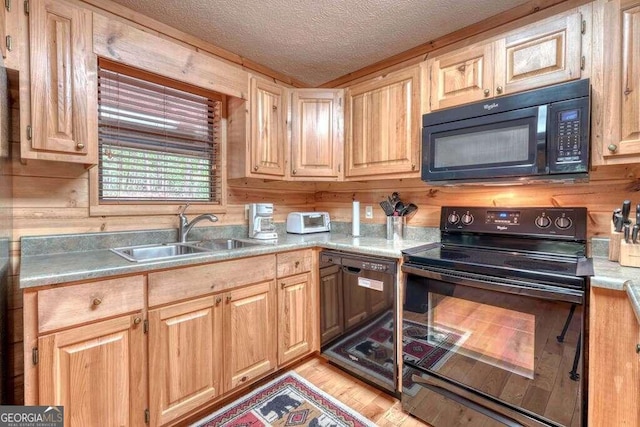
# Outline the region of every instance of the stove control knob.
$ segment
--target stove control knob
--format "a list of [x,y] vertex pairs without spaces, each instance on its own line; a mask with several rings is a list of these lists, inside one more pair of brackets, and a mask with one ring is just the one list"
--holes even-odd
[[559,217],[555,220],[555,224],[557,228],[562,229],[567,229],[571,227],[572,223],[571,219],[566,217]]
[[548,227],[551,225],[551,221],[549,217],[545,216],[538,216],[535,221],[536,226],[543,229]]
[[457,224],[460,219],[459,215],[458,214],[454,212],[455,213],[451,213],[448,217],[448,222],[451,224]]
[[474,217],[468,212],[462,216],[461,220],[463,225],[469,225],[473,223],[474,219]]

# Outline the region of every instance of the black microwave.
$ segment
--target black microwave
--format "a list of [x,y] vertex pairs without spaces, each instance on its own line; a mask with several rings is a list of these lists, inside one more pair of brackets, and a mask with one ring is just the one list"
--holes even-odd
[[422,142],[422,179],[430,184],[489,183],[506,181],[559,180],[586,181],[588,177],[589,161],[590,89],[589,79],[584,79],[434,112],[423,115]]

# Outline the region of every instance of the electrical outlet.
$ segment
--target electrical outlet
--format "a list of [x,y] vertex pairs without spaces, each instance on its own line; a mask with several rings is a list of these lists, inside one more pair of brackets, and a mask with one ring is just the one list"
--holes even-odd
[[373,206],[366,206],[365,209],[365,218],[368,219],[372,219],[373,217]]

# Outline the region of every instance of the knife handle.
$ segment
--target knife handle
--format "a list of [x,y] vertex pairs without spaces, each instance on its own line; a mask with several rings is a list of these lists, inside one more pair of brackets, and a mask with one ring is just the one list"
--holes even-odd
[[622,205],[622,214],[625,224],[628,220],[630,212],[631,204],[630,200],[624,200],[623,204]]
[[615,232],[621,232],[624,224],[624,222],[623,218],[621,214],[615,214],[614,228]]
[[640,225],[636,224],[633,226],[631,240],[632,238],[632,243],[636,244],[637,242],[638,244],[638,233],[640,229]]
[[626,243],[630,243],[630,228],[628,223],[625,223],[624,226],[624,240]]

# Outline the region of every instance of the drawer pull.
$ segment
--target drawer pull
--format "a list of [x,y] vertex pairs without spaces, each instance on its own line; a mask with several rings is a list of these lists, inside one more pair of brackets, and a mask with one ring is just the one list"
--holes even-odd
[[300,261],[295,261],[295,268],[298,268],[300,264]]
[[134,324],[137,325],[141,323],[142,321],[143,320],[139,317],[135,317],[133,321]]
[[218,305],[221,303],[222,299],[221,297],[217,297],[215,300],[215,304]]
[[245,382],[248,378],[247,376],[243,376],[240,381],[243,382]]
[[102,299],[100,298],[94,298],[92,301],[92,305],[95,307],[99,306],[102,302]]
[[281,283],[281,289],[285,289],[286,285],[285,283]]
[[229,296],[226,297],[226,301],[227,303],[231,302],[232,298],[233,297],[229,295]]

